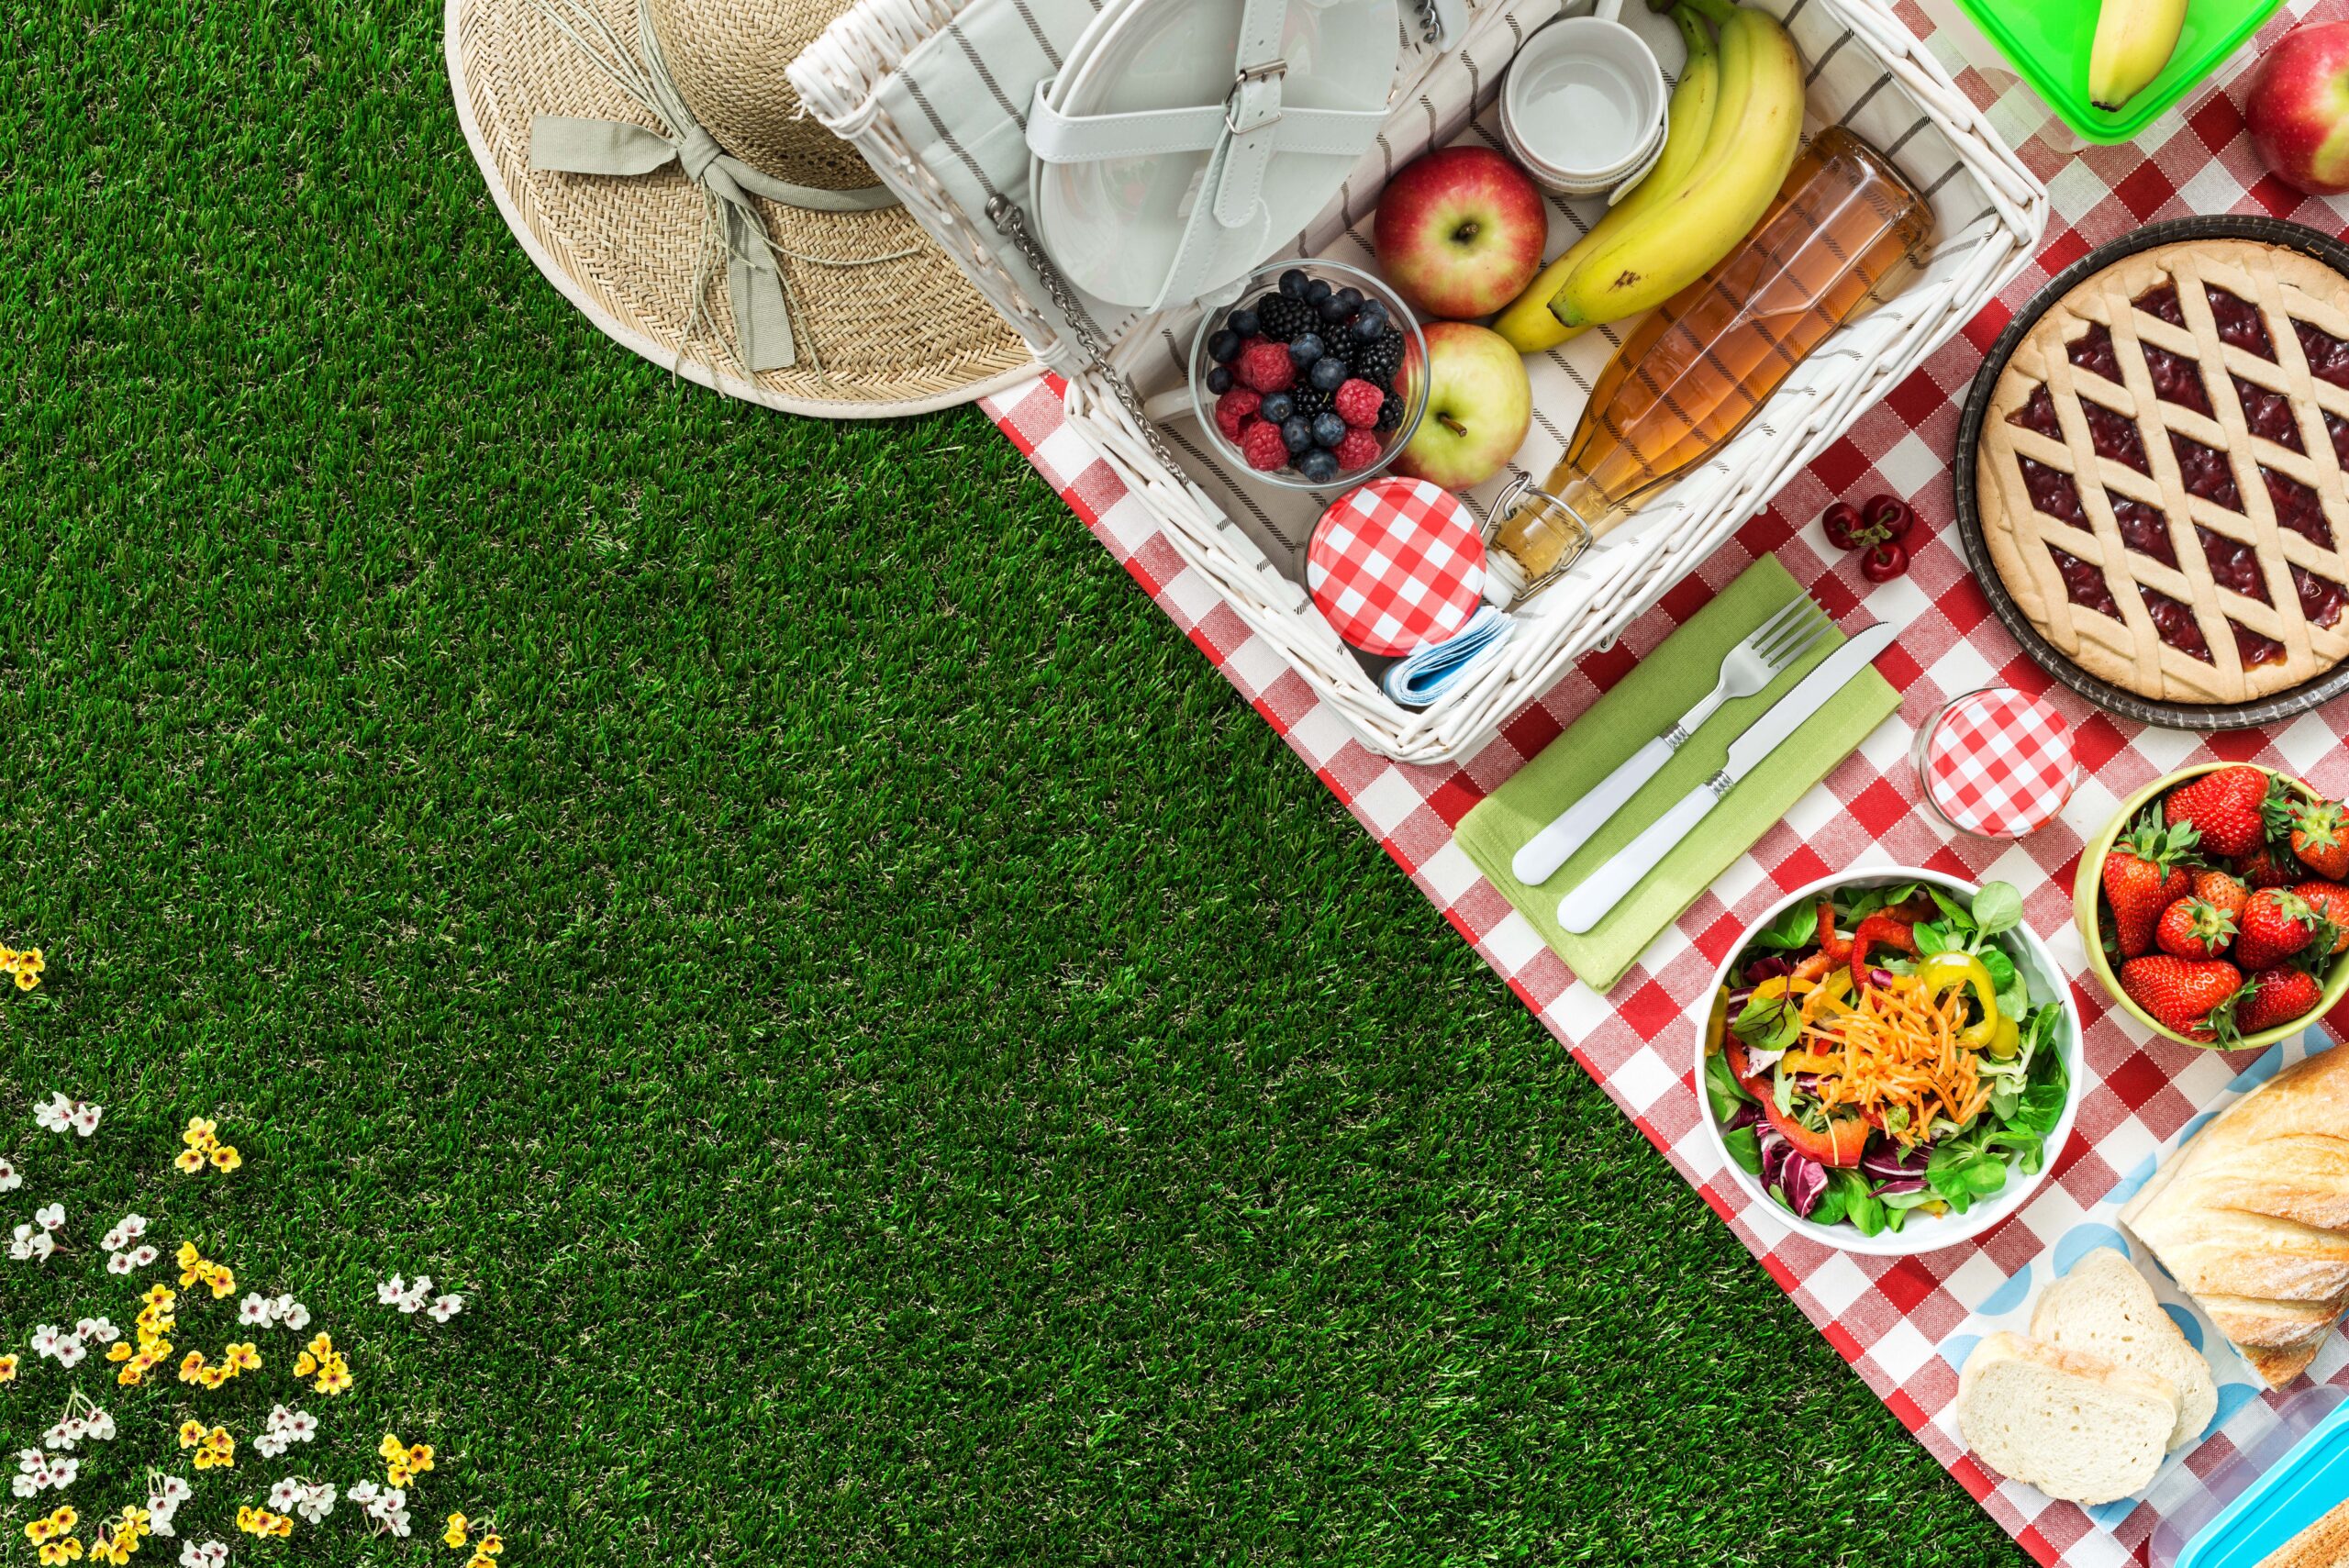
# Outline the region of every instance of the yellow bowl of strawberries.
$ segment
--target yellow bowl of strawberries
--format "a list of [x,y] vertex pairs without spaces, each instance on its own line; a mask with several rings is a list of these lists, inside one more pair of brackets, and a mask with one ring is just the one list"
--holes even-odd
[[2301,1031],[2349,995],[2349,811],[2290,775],[2249,764],[2214,762],[2172,773],[2132,795],[2083,852],[2075,886],[2076,918],[2096,975],[2116,1004],[2159,1036],[2180,1043],[2221,1049],[2264,1048]]

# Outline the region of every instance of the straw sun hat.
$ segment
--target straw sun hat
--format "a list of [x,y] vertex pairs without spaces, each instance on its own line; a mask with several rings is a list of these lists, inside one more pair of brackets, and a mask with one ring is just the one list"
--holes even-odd
[[447,49],[459,116],[499,209],[539,269],[602,330],[647,358],[730,395],[797,413],[833,417],[907,414],[969,401],[1032,372],[1027,349],[845,143],[803,115],[783,67],[848,6],[848,0],[448,0]]

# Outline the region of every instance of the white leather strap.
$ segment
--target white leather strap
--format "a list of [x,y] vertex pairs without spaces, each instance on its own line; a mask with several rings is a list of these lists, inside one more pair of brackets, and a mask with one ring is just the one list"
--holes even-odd
[[[1225,130],[1226,105],[1072,117],[1062,114],[1048,99],[1054,80],[1047,79],[1036,87],[1026,128],[1027,144],[1035,156],[1048,163],[1063,164],[1161,153],[1211,150]],[[1386,111],[1304,110],[1286,107],[1270,135],[1275,151],[1352,157],[1370,147],[1386,117]]]
[[1262,192],[1264,171],[1274,150],[1273,133],[1282,120],[1281,106],[1289,64],[1280,54],[1289,0],[1245,0],[1238,48],[1233,89],[1228,104],[1230,142],[1219,171],[1209,172],[1217,219],[1227,228],[1238,228],[1251,220]]

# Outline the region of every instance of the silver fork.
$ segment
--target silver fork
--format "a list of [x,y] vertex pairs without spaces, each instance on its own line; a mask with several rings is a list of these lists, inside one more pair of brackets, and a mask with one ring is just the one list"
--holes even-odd
[[1662,770],[1667,761],[1727,701],[1756,695],[1814,645],[1831,624],[1825,611],[1803,594],[1766,619],[1723,658],[1717,684],[1709,695],[1688,709],[1668,731],[1646,743],[1605,779],[1527,842],[1514,856],[1511,870],[1518,882],[1531,887],[1546,881]]

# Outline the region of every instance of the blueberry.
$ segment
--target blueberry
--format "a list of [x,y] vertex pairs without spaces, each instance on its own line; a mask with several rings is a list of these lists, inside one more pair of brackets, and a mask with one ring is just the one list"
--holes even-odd
[[1301,476],[1312,484],[1325,484],[1335,481],[1339,472],[1339,463],[1334,452],[1324,448],[1317,448],[1297,456],[1295,465]]
[[1376,340],[1386,331],[1386,322],[1383,315],[1375,316],[1366,310],[1354,318],[1350,328],[1353,337],[1363,342],[1372,342]]
[[1219,396],[1230,390],[1234,384],[1234,373],[1226,366],[1217,365],[1208,370],[1205,378],[1205,384],[1209,393]]
[[1306,299],[1309,281],[1306,273],[1300,269],[1292,268],[1285,271],[1278,281],[1279,291],[1285,296],[1295,299]]
[[1313,423],[1303,417],[1292,415],[1282,422],[1280,431],[1285,443],[1290,452],[1294,454],[1307,451],[1315,446],[1315,432]]
[[1256,311],[1246,307],[1233,309],[1227,318],[1226,324],[1229,328],[1245,338],[1256,335],[1260,330],[1260,321]]
[[1239,357],[1243,348],[1243,339],[1238,332],[1226,328],[1212,333],[1208,339],[1207,347],[1209,357],[1218,363],[1229,363]]
[[1334,325],[1346,321],[1355,313],[1353,308],[1345,304],[1342,295],[1334,295],[1319,302],[1316,308],[1320,318],[1325,322]]
[[1306,302],[1318,306],[1325,300],[1330,297],[1334,291],[1329,283],[1322,279],[1312,279],[1307,284],[1304,295]]
[[1286,421],[1295,411],[1293,399],[1287,392],[1275,392],[1263,397],[1258,412],[1262,417],[1276,424]]
[[1345,439],[1349,428],[1342,417],[1334,411],[1324,411],[1312,421],[1310,433],[1313,443],[1320,447],[1334,449]]
[[1287,345],[1293,365],[1299,369],[1310,366],[1322,358],[1326,350],[1323,341],[1317,334],[1307,332]]
[[1313,361],[1309,373],[1310,384],[1318,390],[1334,393],[1350,376],[1350,368],[1345,361],[1331,356],[1322,355]]

